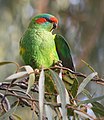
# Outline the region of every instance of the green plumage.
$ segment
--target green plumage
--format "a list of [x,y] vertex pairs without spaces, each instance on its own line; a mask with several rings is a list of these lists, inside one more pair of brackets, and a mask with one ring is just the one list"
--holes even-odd
[[67,67],[73,70],[74,70],[73,62],[72,59],[69,46],[68,45],[63,37],[59,35],[54,35],[52,34],[52,30],[53,30],[58,21],[55,17],[49,14],[42,14],[35,16],[31,21],[29,25],[29,26],[26,31],[23,35],[20,41],[20,53],[25,63],[32,66],[34,68],[39,68],[43,66],[44,67],[49,67],[53,65],[53,63],[54,63],[60,60],[62,61],[63,66]]
[[[65,67],[72,69],[70,70],[75,70],[74,67],[72,59],[71,54],[70,48],[67,43],[63,37],[64,36],[52,34],[52,31],[57,27],[58,21],[55,17],[49,14],[41,14],[36,16],[31,20],[31,21],[28,28],[27,29],[23,35],[20,41],[20,53],[25,63],[25,64],[30,65],[35,69],[36,68],[46,67],[47,68],[51,67],[54,63],[59,61],[60,60],[62,61],[62,65]],[[78,82],[75,76],[67,71],[63,71],[63,80],[67,90],[70,93],[75,97],[77,92],[78,84]],[[49,76],[49,72],[50,71],[46,72],[45,87],[45,91],[52,94],[57,93],[57,87],[59,87],[55,85],[50,75]],[[51,95],[51,101],[57,102],[56,101],[56,96],[53,97]],[[46,100],[50,101],[47,96],[46,99]],[[55,99],[53,98],[55,97]]]
[[[31,21],[28,28],[27,29],[23,35],[20,41],[20,53],[26,65],[31,65],[34,69],[43,67],[47,68],[51,67],[54,63],[59,61],[60,60],[62,61],[62,65],[65,67],[69,68],[73,70],[75,70],[74,67],[71,55],[70,47],[68,45],[63,36],[54,34],[53,36],[52,31],[57,27],[58,21],[55,17],[49,14],[42,14],[35,16]],[[71,90],[72,85],[69,88],[69,84],[72,84],[73,84],[72,82],[70,83],[70,81],[67,77],[71,75],[67,75],[63,76],[65,84],[67,84],[68,82],[67,89],[68,91]],[[52,88],[52,83],[48,79],[46,83],[47,84],[51,83],[49,87],[50,87],[49,90],[47,86],[46,90],[50,92],[54,91],[53,87]],[[69,78],[71,79],[73,79],[73,77]],[[53,90],[50,90],[51,87]],[[73,82],[75,81],[73,80],[72,80]]]
[[56,50],[54,39],[54,35],[52,35],[52,33],[45,30],[41,28],[36,29],[30,28],[28,28],[27,31],[26,31],[21,39],[20,44],[21,48],[25,49],[24,50],[23,54],[22,52],[21,54],[26,64],[30,65],[34,68],[39,68],[43,66],[44,67],[50,67],[53,63],[53,61],[57,61],[59,60]]

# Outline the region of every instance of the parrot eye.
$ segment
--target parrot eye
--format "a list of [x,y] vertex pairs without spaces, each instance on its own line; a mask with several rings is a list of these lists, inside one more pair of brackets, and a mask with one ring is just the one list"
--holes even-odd
[[57,25],[58,21],[55,17],[51,17],[49,20],[49,18],[45,18],[48,22],[52,23],[56,23]]
[[49,22],[52,23],[53,21],[48,18],[44,18]]

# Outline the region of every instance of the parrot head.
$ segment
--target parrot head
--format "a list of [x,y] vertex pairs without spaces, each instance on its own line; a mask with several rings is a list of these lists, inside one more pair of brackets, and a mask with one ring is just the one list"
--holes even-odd
[[56,27],[57,29],[58,22],[57,18],[52,15],[48,14],[41,14],[36,16],[32,19],[32,20],[29,25],[29,28],[42,28],[50,32],[51,31],[55,29]]

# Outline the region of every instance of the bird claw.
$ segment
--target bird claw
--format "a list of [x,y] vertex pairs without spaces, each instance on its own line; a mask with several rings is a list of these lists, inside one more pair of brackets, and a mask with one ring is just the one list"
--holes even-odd
[[62,61],[60,60],[56,61],[58,62],[54,62],[54,66],[58,66],[62,67],[63,65],[62,66]]
[[36,69],[34,70],[36,74],[39,74],[39,69]]

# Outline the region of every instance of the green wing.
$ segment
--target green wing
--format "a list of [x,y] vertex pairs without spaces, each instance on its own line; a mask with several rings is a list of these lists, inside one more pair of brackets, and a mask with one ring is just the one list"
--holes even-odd
[[74,71],[75,71],[75,70],[72,58],[71,53],[70,47],[68,45],[64,37],[60,35],[56,35],[55,38],[55,42],[56,48],[59,58],[62,62],[63,66],[69,68]]

